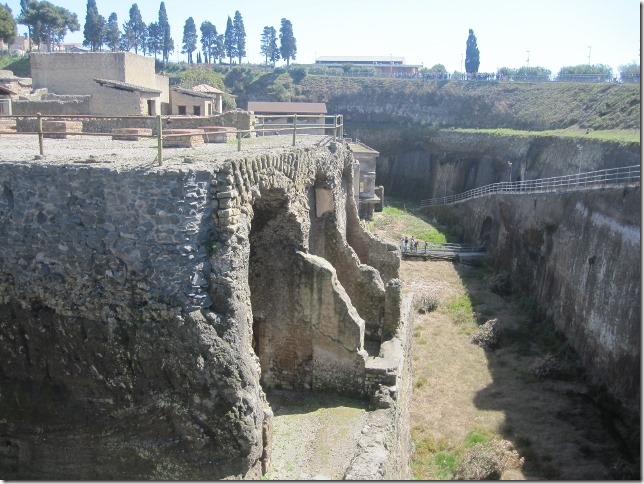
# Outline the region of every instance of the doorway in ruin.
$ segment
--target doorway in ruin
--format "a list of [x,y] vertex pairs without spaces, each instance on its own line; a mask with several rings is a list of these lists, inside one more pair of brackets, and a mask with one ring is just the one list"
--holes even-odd
[[297,306],[298,283],[296,274],[297,252],[303,250],[305,237],[303,228],[295,213],[289,210],[289,202],[286,193],[278,188],[262,191],[261,197],[256,200],[253,207],[254,213],[249,237],[250,247],[248,276],[253,314],[253,346],[261,365],[261,383],[264,388],[311,388],[311,364],[313,356],[310,326],[301,324],[296,318]]

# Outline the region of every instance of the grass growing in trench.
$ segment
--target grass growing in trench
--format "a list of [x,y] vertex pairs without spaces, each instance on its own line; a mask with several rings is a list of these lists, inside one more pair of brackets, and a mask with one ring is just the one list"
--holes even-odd
[[387,198],[386,202],[388,206],[384,207],[382,212],[377,215],[368,225],[369,230],[373,232],[380,231],[386,231],[390,238],[398,243],[403,236],[413,237],[421,242],[438,243],[444,243],[448,241],[446,235],[435,228],[427,221],[421,218],[417,212],[418,202],[410,202],[393,198]]
[[453,319],[454,323],[461,325],[475,324],[474,313],[473,311],[471,297],[466,294],[462,294],[453,298],[447,303],[446,307],[449,314]]

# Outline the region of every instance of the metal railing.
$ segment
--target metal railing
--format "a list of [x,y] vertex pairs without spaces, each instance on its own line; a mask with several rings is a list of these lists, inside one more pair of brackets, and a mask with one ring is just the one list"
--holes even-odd
[[474,198],[498,193],[513,194],[558,192],[601,188],[606,186],[640,184],[640,176],[641,164],[627,167],[615,168],[549,178],[496,183],[473,189],[459,194],[430,199],[421,200],[420,206],[425,207],[450,204]]
[[486,247],[483,245],[464,244],[442,243],[443,244],[435,243],[429,243],[425,246],[423,242],[423,246],[419,244],[418,249],[401,245],[401,252],[405,254],[428,254],[432,252],[459,253],[482,253],[486,252]]
[[[261,136],[270,135],[289,134],[293,134],[293,146],[295,143],[295,138],[298,131],[302,132],[307,131],[310,133],[319,134],[332,135],[334,140],[342,139],[344,131],[343,115],[312,115],[282,114],[280,115],[255,115],[255,131]],[[286,122],[279,122],[285,118]]]
[[[171,119],[181,119],[181,116],[110,116],[88,115],[44,115],[38,113],[34,115],[0,115],[0,118],[11,119],[36,119],[36,131],[0,131],[0,135],[37,135],[39,142],[39,154],[44,157],[44,137],[53,135],[66,136],[96,136],[101,137],[119,135],[115,133],[54,131],[43,130],[43,120],[48,119],[58,120],[107,119],[144,120],[149,122],[154,119],[154,129],[157,133],[152,135],[136,134],[137,138],[149,138],[157,140],[157,161],[160,167],[163,161],[163,140],[175,137],[185,137],[190,133],[164,134],[164,125],[168,125]],[[294,115],[264,116],[254,116],[262,120],[261,126],[246,130],[236,130],[237,148],[241,152],[243,138],[247,139],[267,133],[273,134],[277,131],[285,131],[292,134],[292,146],[295,146],[298,132],[302,135],[304,130],[319,130],[326,137],[327,130],[332,134],[332,140],[343,139],[344,124],[342,115]],[[293,123],[283,124],[265,123],[267,118],[293,118]],[[314,118],[323,120],[323,124],[309,123],[298,123],[298,118]],[[328,119],[332,119],[332,124],[327,124]]]

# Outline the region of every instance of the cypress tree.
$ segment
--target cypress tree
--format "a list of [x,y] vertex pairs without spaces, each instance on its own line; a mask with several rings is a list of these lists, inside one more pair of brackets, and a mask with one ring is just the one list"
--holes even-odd
[[233,33],[234,41],[236,48],[236,54],[238,58],[238,62],[241,66],[241,59],[246,56],[246,35],[243,20],[241,15],[239,11],[236,11],[234,16],[233,25]]
[[233,23],[229,15],[228,17],[227,24],[224,36],[224,47],[226,56],[229,58],[229,64],[232,64],[232,58],[237,56],[237,46],[235,40],[234,30]]
[[117,14],[114,12],[110,14],[108,19],[107,24],[104,35],[104,43],[112,52],[117,51],[119,47],[120,33]]
[[196,26],[193,18],[189,17],[186,21],[183,32],[183,48],[182,53],[188,53],[188,63],[191,64],[193,63],[193,58],[192,54],[196,49],[197,39],[197,35]]
[[96,3],[96,0],[87,0],[87,5],[86,16],[83,34],[84,34],[83,46],[88,47],[94,52],[100,50],[103,43],[104,36],[105,22],[104,17],[99,14]]
[[170,53],[174,51],[174,41],[171,35],[171,31],[165,6],[163,0],[160,4],[158,23],[161,39],[161,50],[164,64],[165,62],[166,66],[169,60]]
[[467,73],[477,73],[480,65],[479,50],[477,46],[477,40],[472,29],[469,29],[469,34],[466,45],[466,50],[465,69]]

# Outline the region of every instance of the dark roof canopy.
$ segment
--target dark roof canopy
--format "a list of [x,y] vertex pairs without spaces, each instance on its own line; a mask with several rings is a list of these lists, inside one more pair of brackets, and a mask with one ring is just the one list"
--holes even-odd
[[258,114],[327,114],[326,103],[288,102],[260,102],[248,101],[248,111],[252,111]]
[[139,86],[115,80],[101,79],[94,78],[94,80],[102,86],[134,92],[151,93],[156,94],[160,94],[163,92],[161,90],[153,89],[141,86]]

